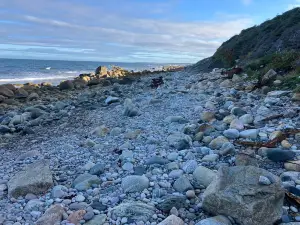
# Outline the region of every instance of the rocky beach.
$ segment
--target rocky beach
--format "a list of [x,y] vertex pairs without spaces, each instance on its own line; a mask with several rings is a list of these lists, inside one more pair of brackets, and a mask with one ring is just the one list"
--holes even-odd
[[[243,73],[228,79],[220,68],[207,73],[193,73],[187,68],[181,71],[148,74],[138,76],[108,77],[104,68],[99,67],[94,75],[84,75],[72,81],[62,82],[57,88],[44,84],[40,86],[25,85],[17,90],[11,85],[4,86],[13,94],[1,103],[0,131],[1,137],[0,224],[11,225],[28,224],[68,224],[107,225],[111,224],[210,225],[243,225],[300,224],[299,204],[300,200],[300,162],[299,93],[283,90],[270,91],[267,86],[251,91],[254,83],[247,80],[247,74]],[[277,80],[276,72],[269,71],[264,77],[270,84]],[[81,86],[73,85],[80,79]],[[96,79],[97,72],[102,78]]]
[[[261,24],[247,29],[222,44],[214,55],[189,66],[169,66],[156,70],[135,72],[116,67],[109,69],[103,65],[96,68],[95,73],[84,73],[73,79],[63,81],[57,86],[50,83],[4,84],[0,86],[0,225],[185,225],[300,225],[300,27],[300,8],[298,7]],[[81,29],[84,27],[54,20],[50,24],[68,29]],[[131,46],[124,43],[129,32],[123,32],[118,48]],[[26,16],[32,21],[44,23],[42,19]],[[159,40],[167,38],[169,43],[171,35],[160,35]],[[115,33],[115,29],[99,29],[103,31]],[[98,29],[92,29],[95,38]],[[25,78],[17,75],[11,79]],[[130,34],[130,41],[136,39]],[[160,42],[155,47],[165,45]],[[171,54],[162,54],[163,58]]]

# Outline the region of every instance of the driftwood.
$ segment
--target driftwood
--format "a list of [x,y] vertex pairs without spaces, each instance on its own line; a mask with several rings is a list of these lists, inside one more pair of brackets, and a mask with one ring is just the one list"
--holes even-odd
[[298,189],[294,187],[291,187],[287,188],[287,189],[285,193],[286,200],[292,205],[298,205],[299,207],[300,203],[300,195],[299,197],[300,192],[299,189]]
[[249,147],[258,148],[264,147],[271,148],[275,148],[279,142],[283,141],[284,140],[290,135],[292,135],[300,132],[300,129],[285,129],[279,137],[275,138],[274,139],[267,142],[263,142],[247,141],[241,141],[239,140],[235,142],[237,144]]
[[264,122],[276,119],[280,118],[284,116],[283,114],[276,114],[278,115],[273,115],[265,118],[260,121],[263,121]]

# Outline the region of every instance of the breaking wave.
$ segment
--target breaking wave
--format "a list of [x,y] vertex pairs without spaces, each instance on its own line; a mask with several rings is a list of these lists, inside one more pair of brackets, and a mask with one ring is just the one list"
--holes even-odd
[[22,82],[39,81],[56,80],[62,80],[70,78],[73,78],[77,76],[75,75],[71,76],[55,76],[39,77],[30,77],[14,78],[0,79],[0,83],[15,83]]

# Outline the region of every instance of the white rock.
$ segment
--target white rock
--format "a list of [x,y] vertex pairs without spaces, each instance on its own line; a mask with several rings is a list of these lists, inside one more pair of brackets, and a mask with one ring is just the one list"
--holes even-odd
[[167,159],[171,161],[175,161],[178,157],[180,155],[176,152],[171,152],[167,157]]
[[224,216],[217,216],[215,217],[208,218],[200,221],[195,225],[231,225],[231,223],[229,219],[228,219]]
[[129,162],[128,162],[124,163],[124,165],[122,167],[122,169],[128,171],[132,171],[133,169],[133,164]]
[[259,183],[263,185],[270,185],[271,183],[271,181],[269,180],[270,179],[264,176],[260,176],[259,179]]
[[219,159],[219,155],[217,154],[209,154],[211,155],[207,155],[202,158],[202,161],[205,162],[214,162],[218,160]]
[[3,191],[7,190],[7,185],[5,184],[0,184],[0,192]]
[[253,123],[254,119],[254,117],[253,116],[249,114],[244,114],[246,115],[241,115],[243,116],[239,117],[239,120],[243,122],[245,124],[249,124]]
[[230,139],[235,139],[239,137],[239,131],[236,129],[227,129],[229,130],[225,130],[223,133],[224,136]]
[[240,137],[244,138],[249,139],[255,140],[258,136],[259,131],[256,129],[248,129],[250,130],[245,130],[240,132]]
[[119,98],[110,96],[105,100],[106,105],[107,104],[111,104],[119,101]]
[[78,195],[75,197],[75,201],[78,202],[83,202],[85,199],[86,198],[82,195]]
[[270,91],[272,92],[268,92],[267,95],[267,96],[272,97],[280,97],[288,94],[292,92],[290,91]]
[[95,166],[95,163],[94,163],[90,161],[88,162],[83,166],[83,170],[87,171],[91,169],[91,168]]
[[244,125],[242,121],[238,119],[233,119],[235,120],[232,120],[230,124],[230,128],[239,130],[239,131],[244,129]]

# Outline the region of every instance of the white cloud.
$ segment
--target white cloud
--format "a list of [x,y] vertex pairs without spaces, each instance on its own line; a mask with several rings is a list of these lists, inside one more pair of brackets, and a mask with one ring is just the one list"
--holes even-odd
[[[15,22],[15,24],[1,24],[1,30],[0,43],[28,46],[32,52],[32,46],[47,47],[51,46],[56,48],[61,55],[72,51],[72,57],[82,58],[83,56],[79,49],[93,49],[93,51],[84,51],[85,58],[104,61],[116,58],[128,61],[132,60],[141,61],[153,60],[169,62],[173,61],[182,62],[195,62],[200,59],[212,55],[222,42],[253,24],[253,21],[248,17],[242,16],[226,17],[213,21],[174,21],[166,19],[149,19],[150,17],[135,15],[128,15],[127,8],[121,8],[119,12],[117,7],[115,11],[110,11],[101,7],[89,7],[85,5],[77,4],[64,0],[32,0],[31,4],[25,4],[23,0],[5,0],[0,2],[0,7],[17,9],[23,13],[0,12],[0,19],[10,20]],[[160,13],[158,9],[161,7],[163,11],[168,11],[171,6],[167,4],[163,5],[164,6],[152,4],[152,13]],[[39,48],[34,51],[49,52],[49,57],[53,57],[57,52],[50,52],[49,49]],[[131,8],[136,8],[132,4]],[[134,10],[133,14],[138,10]]]
[[300,0],[295,0],[294,2],[288,5],[287,10],[290,10],[294,8],[300,7]]

